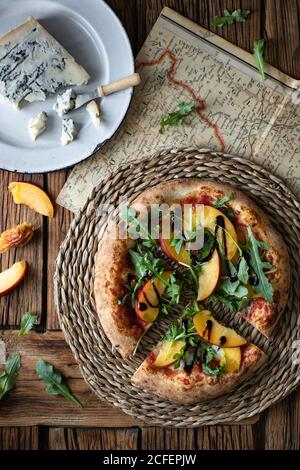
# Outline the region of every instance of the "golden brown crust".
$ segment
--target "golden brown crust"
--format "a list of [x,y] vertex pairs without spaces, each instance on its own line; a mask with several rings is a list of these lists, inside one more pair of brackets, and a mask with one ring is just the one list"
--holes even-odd
[[[152,392],[166,400],[184,405],[197,403],[226,394],[234,389],[243,381],[254,373],[266,360],[267,356],[258,348],[254,345],[250,344],[244,348],[242,365],[239,372],[235,373],[222,374],[219,381],[214,377],[204,374],[198,366],[194,367],[191,373],[188,373],[183,370],[165,369],[154,368],[150,359],[151,355],[143,362],[132,377],[132,383],[147,392]],[[158,353],[159,347],[153,352],[154,356]]]
[[[286,304],[290,282],[290,270],[287,249],[281,236],[274,228],[266,215],[254,202],[241,192],[230,186],[204,180],[193,179],[189,180],[185,179],[165,182],[148,189],[137,198],[133,205],[138,208],[140,204],[149,205],[153,203],[170,203],[177,201],[197,199],[199,203],[212,204],[219,198],[234,191],[235,199],[229,202],[228,206],[232,208],[236,216],[235,227],[240,238],[242,238],[247,225],[251,226],[256,237],[269,245],[272,264],[277,268],[272,281],[274,289],[274,302],[270,303],[264,300],[259,304],[257,299],[250,300],[247,306],[241,314],[265,335],[269,336],[283,311]],[[121,310],[116,301],[122,297],[120,289],[127,281],[127,276],[131,269],[128,259],[128,253],[130,242],[112,239],[110,233],[114,224],[110,224],[103,239],[100,243],[95,265],[95,298],[99,317],[104,330],[111,342],[124,358],[131,354],[139,338],[147,328],[139,321],[131,308]]]
[[128,274],[132,273],[132,269],[128,257],[128,250],[134,246],[134,242],[130,240],[115,240],[113,235],[115,226],[112,222],[107,229],[99,247],[95,262],[95,271],[94,292],[97,309],[100,321],[105,332],[112,344],[119,352],[124,357],[128,357],[134,349],[139,339],[146,329],[144,324],[137,318],[135,313],[131,307],[118,305],[118,300],[124,296],[123,287],[128,281]]

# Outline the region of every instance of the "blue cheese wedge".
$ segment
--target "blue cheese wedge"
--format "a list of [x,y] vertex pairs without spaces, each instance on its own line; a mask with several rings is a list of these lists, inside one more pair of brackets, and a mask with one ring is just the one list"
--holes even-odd
[[53,108],[62,118],[62,116],[70,111],[75,108],[76,97],[76,93],[72,89],[68,89],[63,93],[57,96],[57,101],[54,105]]
[[61,145],[66,145],[73,141],[75,136],[77,135],[77,130],[75,126],[74,121],[71,119],[63,119],[62,124]]
[[35,141],[39,135],[41,135],[45,130],[48,117],[46,113],[41,111],[38,115],[30,119],[28,124],[28,128],[29,134],[32,140]]
[[95,127],[99,128],[100,126],[100,108],[98,104],[95,100],[92,101],[87,104],[86,109],[90,116],[91,120]]
[[79,65],[71,55],[47,31],[35,18],[30,17],[22,24],[5,35],[0,40],[0,97],[2,101],[12,104],[17,109],[23,100],[32,101],[46,99],[47,95],[51,93],[55,93],[59,88],[75,85],[82,85],[87,83],[90,77],[83,67]]

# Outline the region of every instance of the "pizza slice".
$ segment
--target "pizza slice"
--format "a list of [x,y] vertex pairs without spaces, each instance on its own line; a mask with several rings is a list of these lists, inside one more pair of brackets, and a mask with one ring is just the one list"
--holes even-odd
[[172,324],[167,334],[156,348],[151,352],[132,377],[132,383],[145,391],[153,393],[164,399],[180,404],[192,404],[225,394],[236,388],[240,383],[253,374],[265,361],[267,357],[264,352],[241,336],[232,329],[221,324],[214,318],[210,311],[199,311],[197,304],[194,309],[189,308],[185,310],[188,315]]
[[129,237],[125,239],[115,238],[115,232],[119,228],[112,222],[108,228],[99,248],[96,260],[94,290],[98,313],[103,329],[114,347],[124,358],[130,356],[135,350],[144,334],[156,320],[161,310],[166,314],[171,307],[179,301],[181,286],[177,280],[176,275],[161,258],[157,257],[154,252],[145,245],[145,240],[135,241]]

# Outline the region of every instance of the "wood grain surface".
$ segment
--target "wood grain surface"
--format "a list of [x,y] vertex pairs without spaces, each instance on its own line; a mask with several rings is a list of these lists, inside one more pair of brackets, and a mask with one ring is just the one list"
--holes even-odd
[[[204,427],[197,429],[166,429],[147,427],[116,409],[101,403],[84,382],[79,370],[59,328],[53,302],[53,291],[52,280],[56,256],[73,216],[64,209],[57,207],[55,219],[49,221],[22,206],[16,206],[7,190],[9,182],[15,180],[31,181],[45,188],[55,200],[69,173],[65,171],[45,175],[21,175],[0,171],[1,216],[0,225],[1,230],[25,221],[34,223],[39,228],[33,240],[29,245],[1,256],[1,271],[17,260],[26,259],[29,263],[29,274],[25,282],[10,295],[0,299],[0,339],[4,340],[8,352],[21,351],[22,367],[17,387],[0,403],[0,437],[0,449],[154,449],[165,450],[188,449],[300,449],[300,391],[296,392],[287,399],[266,411],[259,419],[242,425]],[[300,80],[300,0],[113,0],[107,1],[126,27],[135,55],[137,53],[164,6],[168,6],[241,47],[251,51],[254,39],[266,38],[266,58],[269,63]],[[47,395],[44,390],[44,386],[35,373],[35,361],[42,358],[51,362],[67,377],[71,391],[85,404],[83,409],[77,408],[60,398]],[[238,8],[251,9],[251,15],[246,23],[233,25],[222,29],[214,28],[211,23],[212,16],[221,15],[225,8],[232,10]],[[28,310],[39,315],[39,323],[33,332],[23,338],[19,338],[16,333],[22,314]]]

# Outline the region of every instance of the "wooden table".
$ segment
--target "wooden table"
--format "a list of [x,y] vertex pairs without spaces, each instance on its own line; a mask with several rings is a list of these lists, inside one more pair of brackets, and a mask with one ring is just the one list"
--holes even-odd
[[[40,227],[37,235],[29,245],[1,256],[1,270],[5,269],[14,262],[24,258],[29,262],[30,270],[26,282],[12,294],[0,299],[1,338],[5,341],[8,353],[21,350],[22,364],[17,387],[0,403],[0,445],[0,449],[219,449],[300,449],[300,392],[296,392],[282,402],[266,411],[255,423],[231,426],[218,426],[179,430],[148,427],[99,401],[83,381],[77,366],[59,328],[54,305],[52,280],[55,261],[59,247],[67,232],[72,217],[71,213],[58,207],[55,218],[50,221],[21,206],[15,206],[7,190],[9,182],[15,180],[31,181],[45,188],[55,199],[68,176],[68,170],[46,175],[19,175],[0,171],[1,199],[1,231],[22,221],[32,222]],[[207,28],[215,31],[211,24],[212,16],[221,14],[224,9],[250,8],[252,13],[246,23],[218,29],[217,33],[251,52],[253,40],[263,37],[267,40],[266,57],[268,62],[296,78],[300,78],[300,45],[299,41],[300,15],[300,0],[108,0],[110,4],[125,26],[136,55],[163,7],[167,5]],[[67,377],[71,389],[86,406],[81,411],[62,399],[47,395],[44,391],[44,386],[35,373],[35,362],[39,357],[51,362]],[[20,339],[16,333],[22,314],[28,310],[39,315],[39,324],[35,331]]]

